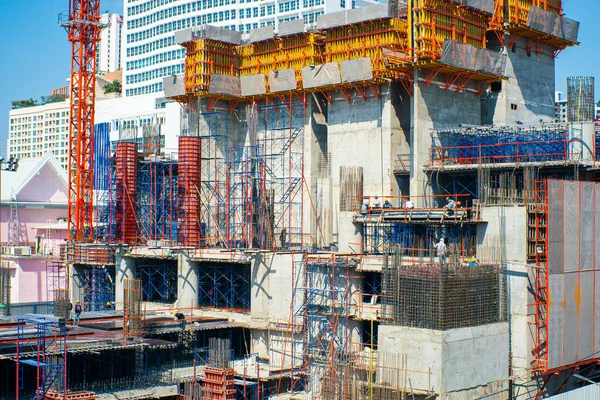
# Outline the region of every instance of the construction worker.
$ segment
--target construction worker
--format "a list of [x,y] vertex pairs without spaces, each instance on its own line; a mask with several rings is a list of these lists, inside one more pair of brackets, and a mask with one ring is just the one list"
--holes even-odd
[[106,310],[112,310],[113,308],[113,306],[111,302],[109,300],[106,304]]
[[364,217],[365,216],[368,214],[369,206],[368,200],[364,200],[364,201],[361,207],[361,213]]
[[437,244],[436,243],[435,248],[437,252],[438,262],[440,266],[446,266],[446,251],[447,249],[444,238],[441,238]]
[[282,230],[280,234],[280,236],[281,250],[284,251],[286,250],[286,239],[287,233],[286,228],[282,228]]
[[468,267],[469,265],[469,257],[465,255],[462,259],[461,266],[464,267]]
[[388,200],[390,199],[385,199],[383,205],[384,210],[386,208],[392,208],[392,203]]
[[82,308],[79,300],[76,300],[76,302],[74,310],[74,325],[77,326],[78,326],[80,320],[80,316],[82,311]]
[[378,196],[375,196],[374,199],[373,204],[371,208],[376,209],[378,209],[382,208],[381,200],[380,200]]
[[173,311],[173,314],[177,320],[183,320],[185,319],[185,315],[177,310]]
[[451,216],[454,215],[454,210],[456,207],[456,201],[453,199],[449,197],[447,197],[446,200],[447,204],[443,207],[446,209],[447,209],[446,214],[447,216]]
[[476,267],[478,263],[478,261],[474,254],[469,258],[468,266],[469,265],[471,267]]

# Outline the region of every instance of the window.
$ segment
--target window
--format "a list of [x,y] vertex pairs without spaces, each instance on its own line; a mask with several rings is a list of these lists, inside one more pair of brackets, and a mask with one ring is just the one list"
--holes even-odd
[[517,110],[517,104],[514,104],[514,103],[510,105],[510,109],[513,110]]

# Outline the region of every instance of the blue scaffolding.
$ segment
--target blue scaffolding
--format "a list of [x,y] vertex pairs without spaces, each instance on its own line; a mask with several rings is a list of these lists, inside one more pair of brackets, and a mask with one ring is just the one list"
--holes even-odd
[[[349,309],[348,305],[352,294],[350,286],[352,269],[350,260],[348,256],[336,256],[332,254],[314,254],[306,256],[304,260],[297,268],[298,284],[294,283],[294,299],[293,310],[294,320],[302,320],[303,324],[304,336],[302,340],[302,369],[294,374],[292,385],[293,390],[305,391],[317,395],[322,391],[323,377],[345,373],[342,366],[347,364],[351,337],[349,319]],[[292,358],[300,357],[293,354]]]
[[95,237],[103,237],[107,228],[106,224],[109,220],[110,208],[110,193],[112,180],[113,166],[113,161],[110,156],[110,123],[101,123],[95,125],[94,136],[94,157],[93,184],[97,201],[94,210],[94,217],[97,222]]
[[199,114],[198,134],[201,139],[201,179],[200,196],[201,202],[200,217],[203,224],[204,243],[211,247],[228,247],[229,233],[229,197],[228,193],[229,177],[228,169],[229,157],[229,129],[228,114],[224,112],[204,112]]
[[[23,389],[24,383],[25,367],[32,367],[36,369],[38,379],[34,399],[39,400],[44,400],[49,390],[53,388],[60,391],[63,384],[62,380],[64,368],[64,348],[66,341],[66,321],[57,322],[47,321],[43,319],[21,318],[17,322],[17,360],[18,365],[17,378],[19,385],[17,390]],[[62,352],[62,359],[58,356]]]
[[141,279],[142,295],[142,301],[148,301],[166,303],[172,303],[177,300],[177,262],[174,260],[167,260],[157,259],[155,260],[146,260],[146,262],[136,264],[136,279]]
[[455,251],[464,253],[471,249],[475,248],[476,238],[476,224],[418,224],[396,223],[375,223],[365,222],[362,227],[362,254],[372,254],[397,253],[408,256],[421,257],[431,257],[435,255],[433,246],[443,237],[447,246]]
[[115,271],[112,267],[98,266],[87,266],[83,272],[84,276],[83,285],[83,303],[86,311],[101,311],[106,309],[107,302],[114,303],[115,298],[114,287]]
[[66,272],[64,264],[61,262],[54,261],[50,261],[46,263],[46,279],[47,297],[47,301],[51,302],[55,302],[60,296],[58,295],[60,290],[65,290],[67,286],[66,285]]
[[143,161],[138,163],[137,215],[138,219],[138,229],[142,243],[150,241],[159,241],[164,245],[175,245],[177,241],[178,229],[177,215],[178,175],[178,165],[175,161],[165,160]]
[[436,162],[455,164],[484,164],[565,161],[573,159],[575,150],[571,138],[565,126],[549,124],[549,125],[514,127],[474,128],[436,131],[432,133],[431,161]]
[[256,141],[259,148],[254,155],[257,161],[256,166],[259,172],[260,205],[258,214],[266,224],[259,229],[261,248],[290,249],[303,249],[302,217],[303,193],[303,153],[304,107],[299,103],[281,103],[255,107],[249,119],[253,122]]
[[260,236],[261,219],[259,201],[260,179],[258,161],[256,155],[261,149],[257,146],[244,146],[230,149],[229,174],[230,178],[229,195],[229,226],[230,248],[256,248],[260,247],[258,240]]
[[200,263],[199,269],[198,280],[199,293],[198,302],[198,306],[250,310],[250,290],[251,286],[250,265],[246,264],[223,263],[215,264]]

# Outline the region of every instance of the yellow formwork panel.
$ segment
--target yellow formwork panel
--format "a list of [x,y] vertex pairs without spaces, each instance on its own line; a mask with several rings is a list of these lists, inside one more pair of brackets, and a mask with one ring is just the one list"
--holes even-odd
[[240,74],[243,76],[257,74],[263,74],[267,77],[269,71],[293,68],[296,72],[297,78],[301,77],[301,68],[313,64],[318,64],[322,63],[321,36],[315,33],[303,33],[301,34],[279,37],[268,40],[241,46],[240,52],[242,56],[241,59]]
[[496,0],[495,11],[492,24],[492,29],[501,29],[506,21],[507,22],[514,26],[525,26],[527,23],[530,6],[535,6],[552,13],[558,14],[562,14],[562,0]]
[[207,91],[210,83],[210,75],[214,73],[217,74],[239,76],[239,59],[236,45],[215,41],[208,39],[199,39],[186,46],[187,49],[185,63],[185,88],[187,93],[195,93]]
[[508,22],[515,25],[523,25],[527,24],[529,11],[532,6],[536,6],[549,12],[560,14],[562,13],[562,0],[503,0],[504,2],[508,2],[508,8],[506,9],[508,13],[507,18]]
[[339,62],[345,60],[369,57],[371,60],[374,78],[386,78],[395,74],[385,66],[383,51],[388,50],[404,53],[408,52],[408,28],[407,21],[402,19],[387,19],[366,21],[360,23],[333,28],[326,31],[324,57],[324,62]]
[[489,15],[442,0],[414,0],[414,48],[415,56],[420,59],[437,59],[441,54],[443,44],[446,39],[456,40],[461,43],[466,43],[478,48],[485,48],[486,43],[485,34],[491,19]]

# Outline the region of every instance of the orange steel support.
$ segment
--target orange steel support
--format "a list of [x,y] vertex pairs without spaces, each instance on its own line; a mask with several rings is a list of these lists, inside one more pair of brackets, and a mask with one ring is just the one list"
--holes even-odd
[[210,400],[224,400],[235,399],[236,391],[234,387],[234,379],[235,369],[223,369],[207,367],[204,370],[205,377],[202,379],[203,385],[204,398]]
[[534,357],[534,361],[532,371],[541,373],[546,372],[548,368],[548,322],[549,274],[547,262],[548,246],[548,229],[547,225],[548,217],[548,212],[547,181],[536,181],[535,194],[536,213],[535,216],[535,236],[536,252],[535,279],[535,324],[534,347],[532,351]]
[[68,38],[72,45],[70,100],[69,158],[69,184],[68,217],[69,239],[80,242],[91,240],[92,236],[93,204],[93,158],[96,67],[96,51],[101,29],[100,18],[100,0],[70,0],[69,17],[68,22],[62,25],[68,30]]
[[120,227],[118,227],[117,236],[122,242],[132,244],[137,241],[137,214],[136,216],[137,205],[137,143],[131,142],[121,142],[117,143],[116,156],[116,172],[117,194],[118,203],[120,208],[118,214],[120,221]]
[[201,161],[201,141],[200,137],[183,136],[179,138],[179,179],[180,193],[182,200],[182,225],[180,231],[180,243],[186,246],[199,246],[201,237],[200,212],[200,207]]

